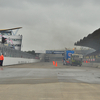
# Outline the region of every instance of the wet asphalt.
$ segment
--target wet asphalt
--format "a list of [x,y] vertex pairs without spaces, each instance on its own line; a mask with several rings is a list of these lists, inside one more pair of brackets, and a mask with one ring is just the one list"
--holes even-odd
[[94,68],[93,66],[89,66],[88,68],[88,64],[86,65],[83,64],[80,68],[80,66],[71,66],[67,65],[67,66],[62,64],[62,62],[57,62],[57,66],[55,66],[51,63],[53,62],[38,62],[40,63],[26,64],[20,65],[6,66],[0,67],[0,84],[33,84],[50,83],[62,82],[69,83],[67,82],[76,83],[84,83],[95,84],[93,83],[98,84],[100,84],[100,69],[98,68]]

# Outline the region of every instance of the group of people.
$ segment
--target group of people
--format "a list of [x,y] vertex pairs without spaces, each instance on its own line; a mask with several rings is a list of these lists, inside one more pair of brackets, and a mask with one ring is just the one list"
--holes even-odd
[[3,52],[0,57],[0,66],[4,65],[3,64],[4,57],[3,54]]

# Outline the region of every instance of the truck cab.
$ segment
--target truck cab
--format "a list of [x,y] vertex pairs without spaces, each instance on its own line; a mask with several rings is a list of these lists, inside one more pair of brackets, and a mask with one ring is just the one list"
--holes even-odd
[[72,54],[74,54],[74,51],[72,50],[66,50],[64,54],[63,61],[63,65],[70,65],[70,59]]
[[72,65],[76,65],[77,67],[77,65],[81,66],[82,64],[83,55],[79,54],[73,54],[71,55],[70,64]]

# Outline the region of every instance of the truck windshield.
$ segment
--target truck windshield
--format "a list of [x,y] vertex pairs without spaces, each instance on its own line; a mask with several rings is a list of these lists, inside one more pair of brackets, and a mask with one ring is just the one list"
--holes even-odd
[[74,55],[74,56],[71,57],[73,58],[79,58],[79,56],[78,55]]

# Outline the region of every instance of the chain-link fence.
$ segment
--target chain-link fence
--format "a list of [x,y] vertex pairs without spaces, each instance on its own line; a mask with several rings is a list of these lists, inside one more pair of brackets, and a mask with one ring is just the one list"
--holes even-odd
[[5,57],[13,57],[26,58],[31,58],[29,59],[35,58],[35,55],[30,54],[25,52],[13,49],[7,46],[5,46],[2,44],[0,44],[0,54],[3,53]]

